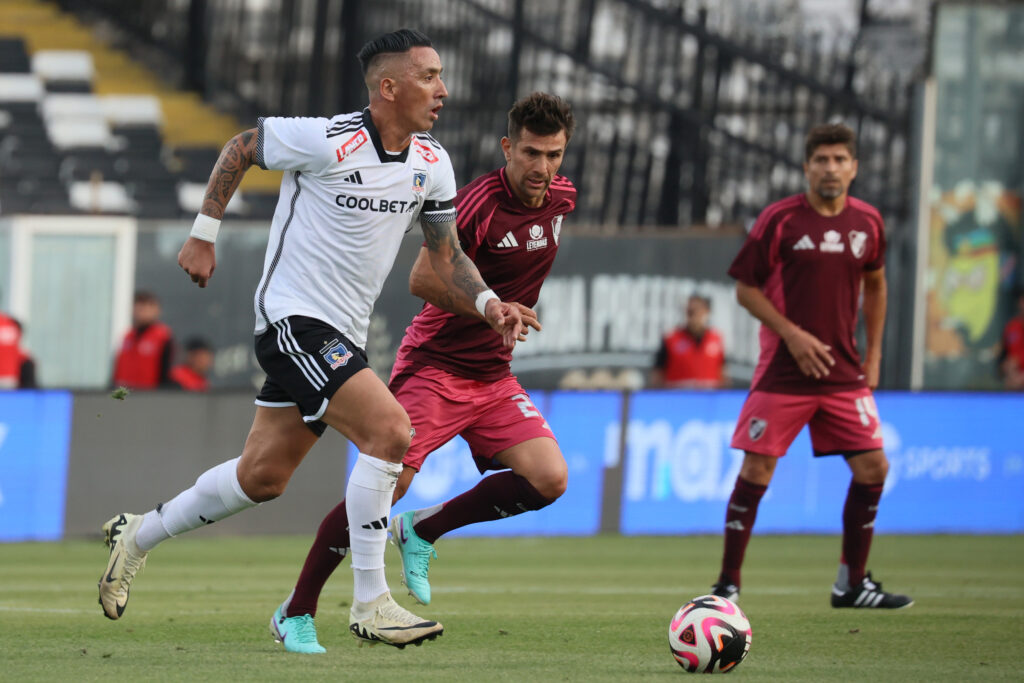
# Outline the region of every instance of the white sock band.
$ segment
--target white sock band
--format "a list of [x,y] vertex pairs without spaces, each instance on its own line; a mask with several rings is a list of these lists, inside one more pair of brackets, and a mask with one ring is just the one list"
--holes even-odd
[[180,493],[172,500],[161,506],[159,517],[168,535],[173,536],[223,519],[243,510],[257,505],[243,491],[237,477],[238,457],[211,468],[198,477],[194,486]]
[[189,236],[215,244],[221,221],[211,217],[201,213],[197,215]]
[[401,463],[391,463],[360,453],[349,479],[346,489],[346,503],[349,525],[352,569],[365,570],[383,569],[387,535],[387,527],[393,492],[402,468]]
[[372,490],[393,492],[403,468],[402,463],[392,463],[359,452],[357,461],[349,478],[349,482]]

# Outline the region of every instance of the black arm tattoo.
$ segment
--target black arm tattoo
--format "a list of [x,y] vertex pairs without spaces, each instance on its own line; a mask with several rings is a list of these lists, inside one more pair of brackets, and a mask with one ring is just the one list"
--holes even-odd
[[454,308],[458,299],[462,298],[470,310],[475,310],[475,300],[477,295],[488,288],[475,265],[463,252],[457,239],[454,221],[434,222],[421,220],[427,249],[431,252],[449,253],[448,262],[453,268],[447,273],[437,273],[448,289],[443,296],[443,301],[449,309]]
[[257,129],[250,129],[235,136],[225,145],[211,174],[200,212],[213,218],[222,219],[226,206],[236,190],[247,169],[253,164],[257,138]]

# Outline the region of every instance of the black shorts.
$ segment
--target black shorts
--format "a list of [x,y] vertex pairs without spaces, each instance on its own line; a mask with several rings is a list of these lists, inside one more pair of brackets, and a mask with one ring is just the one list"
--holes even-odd
[[303,316],[291,316],[274,323],[254,340],[257,360],[268,376],[254,403],[267,407],[297,406],[307,426],[319,437],[323,434],[327,426],[321,419],[333,394],[356,372],[369,367],[365,351],[352,343],[344,334],[320,320]]

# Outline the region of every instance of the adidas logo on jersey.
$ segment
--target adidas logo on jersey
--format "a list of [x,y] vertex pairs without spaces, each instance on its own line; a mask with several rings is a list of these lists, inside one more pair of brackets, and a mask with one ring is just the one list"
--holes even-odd
[[341,178],[342,181],[357,184],[363,184],[360,172],[356,171]]
[[502,248],[509,248],[518,247],[519,245],[517,241],[511,231],[508,231],[504,237],[497,245],[497,247]]
[[813,242],[809,236],[805,234],[793,247],[793,250],[814,250],[815,246]]

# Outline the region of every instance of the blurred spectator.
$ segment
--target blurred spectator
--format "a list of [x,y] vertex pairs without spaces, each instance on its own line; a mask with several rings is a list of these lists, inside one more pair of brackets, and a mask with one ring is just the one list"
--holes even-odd
[[724,384],[724,352],[720,334],[708,326],[711,307],[710,299],[693,294],[687,301],[685,325],[666,335],[656,356],[650,379],[651,387],[721,388]]
[[20,339],[18,350],[18,381],[17,388],[22,389],[33,389],[38,388],[36,376],[36,364],[34,359],[20,342],[24,340],[24,330],[20,321],[16,319],[11,318],[18,330]]
[[0,389],[13,389],[18,388],[20,371],[20,358],[21,350],[20,346],[21,328],[15,320],[0,312]]
[[1024,390],[1024,287],[1018,291],[1016,299],[1017,313],[1005,325],[1002,336],[1002,345],[1000,357],[1000,371],[1006,388],[1012,390]]
[[170,372],[170,379],[173,384],[187,391],[203,392],[209,389],[208,376],[214,361],[214,355],[210,344],[201,338],[193,337],[187,341],[185,345],[186,355],[185,362],[174,367]]
[[133,328],[126,333],[116,359],[112,385],[136,389],[152,389],[168,384],[173,350],[173,339],[171,329],[160,321],[161,307],[158,298],[150,292],[138,291],[134,297],[132,320]]

